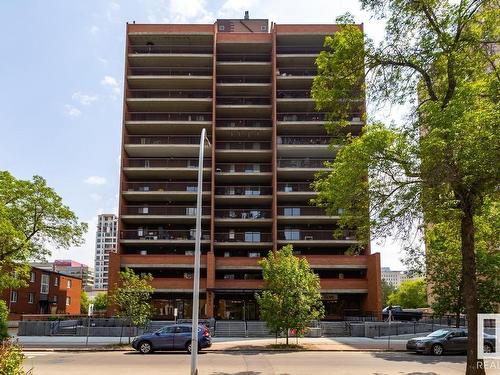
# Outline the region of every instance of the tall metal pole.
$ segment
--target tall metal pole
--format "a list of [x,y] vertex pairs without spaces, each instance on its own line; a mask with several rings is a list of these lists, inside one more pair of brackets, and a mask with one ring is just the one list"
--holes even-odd
[[191,375],[197,375],[198,373],[197,365],[198,353],[198,330],[199,296],[200,270],[201,246],[201,227],[202,205],[203,164],[204,154],[204,145],[206,137],[206,130],[204,127],[201,133],[199,151],[198,174],[197,200],[196,213],[196,229],[195,248],[194,271],[193,301],[192,308],[192,328],[191,351]]

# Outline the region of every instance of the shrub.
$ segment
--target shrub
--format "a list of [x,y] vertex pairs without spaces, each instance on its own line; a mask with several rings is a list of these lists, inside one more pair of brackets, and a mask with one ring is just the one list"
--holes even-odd
[[15,343],[8,339],[3,341],[0,345],[0,375],[29,375],[32,373],[30,369],[28,372],[24,371],[22,364],[23,364],[24,356],[22,352],[22,348],[19,344]]
[[0,341],[2,341],[8,337],[9,337],[8,332],[8,327],[7,323],[8,317],[8,309],[6,303],[2,300],[0,300]]

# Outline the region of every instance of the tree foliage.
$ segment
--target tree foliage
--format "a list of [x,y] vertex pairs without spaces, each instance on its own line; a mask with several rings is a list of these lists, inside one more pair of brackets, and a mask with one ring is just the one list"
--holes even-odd
[[82,314],[86,314],[88,313],[88,309],[90,302],[88,294],[84,291],[82,289],[80,297],[80,311]]
[[[318,75],[314,80],[312,93],[320,110],[330,113],[328,127],[330,131],[346,135],[328,174],[321,177],[315,185],[320,194],[316,202],[332,212],[342,209],[341,227],[357,227],[361,239],[368,243],[370,235],[383,237],[390,235],[410,241],[416,228],[423,229],[432,223],[451,222],[459,227],[462,258],[461,268],[469,332],[467,374],[485,374],[477,364],[476,324],[479,307],[477,289],[476,255],[474,235],[477,217],[482,214],[487,200],[498,201],[498,182],[500,178],[500,132],[498,48],[500,37],[498,0],[461,0],[456,2],[425,0],[361,0],[362,7],[387,23],[385,39],[379,45],[368,39],[350,17],[344,17],[339,31],[325,40],[325,49],[317,59]],[[353,112],[362,107],[364,91],[374,104],[410,104],[411,110],[398,126],[378,123],[366,118],[366,125],[358,138],[351,138],[347,125]]]
[[108,296],[106,292],[99,292],[92,301],[94,305],[94,310],[101,311],[103,311],[107,309],[108,301]]
[[303,334],[307,328],[308,323],[312,320],[321,319],[325,313],[321,298],[319,277],[311,269],[306,259],[293,256],[292,245],[288,245],[275,252],[270,252],[267,258],[262,259],[259,264],[263,267],[264,290],[259,294],[255,295],[260,308],[261,318],[265,320],[270,330],[279,334],[285,334],[288,346],[288,331],[293,328],[299,334]]
[[[34,176],[32,180],[19,180],[6,171],[0,171],[0,290],[9,287],[21,287],[29,273],[29,261],[43,260],[50,253],[49,246],[64,248],[83,244],[83,235],[87,229],[87,224],[79,222],[77,217],[67,206],[63,204],[62,199],[51,187],[47,186],[46,181],[41,176]],[[16,271],[15,278],[12,271]]]
[[126,268],[120,272],[119,283],[114,288],[111,297],[112,302],[117,308],[117,316],[125,318],[135,326],[144,327],[149,321],[152,314],[151,302],[151,294],[155,291],[151,284],[153,278],[150,274],[142,275],[135,274],[133,270]]
[[386,280],[382,279],[381,282],[381,290],[382,302],[382,306],[387,306],[388,304],[388,299],[391,294],[396,291],[397,288],[391,283],[387,282]]
[[427,307],[427,291],[426,284],[424,279],[417,279],[413,280],[408,280],[402,283],[401,283],[400,287],[390,294],[388,298],[388,305],[398,305],[404,308],[418,308]]
[[4,300],[0,300],[0,342],[9,337],[8,330],[8,309],[6,304]]
[[[431,306],[436,314],[441,315],[448,313],[460,314],[465,312],[463,293],[463,285],[461,269],[462,258],[460,248],[460,228],[456,222],[443,222],[430,226],[426,231],[425,236],[427,251],[427,278],[432,290]],[[498,253],[500,246],[498,231],[500,224],[500,216],[498,212],[498,202],[484,211],[483,215],[477,216],[475,220],[476,229],[475,242],[477,265],[477,279],[480,311],[484,313],[494,313],[500,303],[500,259]]]

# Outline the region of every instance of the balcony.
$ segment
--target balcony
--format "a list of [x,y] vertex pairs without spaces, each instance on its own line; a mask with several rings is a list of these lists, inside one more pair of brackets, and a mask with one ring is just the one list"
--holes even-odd
[[[125,139],[125,143],[124,147],[128,155],[132,157],[198,157],[200,137],[199,136],[181,135],[176,135],[172,136],[168,135],[149,135],[147,136],[127,136]],[[205,153],[208,155],[210,151],[210,146],[205,145]]]
[[329,136],[277,136],[278,150],[278,157],[314,157],[319,158],[321,157],[326,158],[331,157],[335,149],[334,142],[340,142],[340,138],[337,138]]
[[212,76],[213,73],[212,68],[191,66],[171,67],[158,67],[150,66],[146,67],[140,66],[142,67],[129,67],[127,71],[129,76],[182,76],[187,78],[199,76]]
[[363,294],[368,293],[368,279],[320,279],[321,292],[326,293],[348,293]]
[[[128,267],[137,269],[141,268],[194,268],[194,256],[188,255],[171,255],[167,254],[157,255],[140,255],[120,254],[121,268]],[[200,264],[201,268],[206,268],[206,255],[201,255]]]
[[279,182],[278,185],[277,192],[279,201],[301,201],[303,202],[315,197],[318,194],[311,187],[311,183],[307,182],[303,183],[299,182]]
[[[124,222],[137,224],[160,223],[194,223],[196,216],[196,209],[195,205],[189,206],[157,205],[130,205],[123,208],[121,217]],[[207,221],[210,217],[210,207],[206,206],[203,206],[202,211],[202,219]]]
[[258,263],[262,258],[260,257],[247,257],[238,256],[234,257],[216,257],[215,261],[217,270],[230,270],[251,269],[256,270],[261,268]]
[[272,177],[272,166],[268,163],[216,163],[216,173],[217,183],[229,183],[233,182],[240,183],[242,182],[255,183],[269,182]]
[[[131,95],[144,95],[144,97],[127,97],[127,110],[139,112],[166,110],[197,111],[210,111],[212,107],[212,98],[204,96],[195,96],[189,97],[187,93],[176,96],[166,91],[159,91],[154,92],[147,90],[134,90],[135,92]],[[149,93],[151,93],[151,97],[146,97]],[[163,97],[159,95],[165,95]]]
[[306,246],[327,246],[327,247],[335,245],[353,245],[358,243],[355,231],[345,230],[340,238],[335,238],[332,230],[314,230],[292,229],[278,231],[278,243],[281,245],[290,244]]
[[138,54],[140,55],[145,54],[152,57],[156,57],[153,55],[186,55],[192,58],[196,58],[198,54],[212,56],[213,47],[211,43],[203,44],[190,44],[186,45],[178,44],[156,44],[151,43],[147,44],[136,44],[130,45],[127,52],[133,56]]
[[242,85],[255,84],[271,84],[271,75],[246,75],[236,74],[234,75],[217,75],[217,87],[220,84],[238,84]]
[[282,158],[278,160],[278,178],[288,180],[301,179],[312,180],[317,172],[329,170],[325,166],[325,162],[332,161],[325,158],[302,158],[298,159],[292,158]]
[[331,220],[337,220],[340,218],[337,216],[327,216],[325,211],[323,208],[307,206],[290,206],[286,207],[282,206],[278,208],[278,220],[280,224],[305,223],[303,222],[314,223],[328,223],[333,221]]
[[[162,229],[154,230],[149,230],[138,229],[136,230],[124,230],[120,232],[120,242],[123,244],[150,245],[159,245],[172,244],[183,245],[181,244],[190,245],[194,245],[196,236],[195,237],[196,230],[166,230]],[[210,231],[202,231],[202,243],[210,243]]]
[[[153,178],[165,178],[188,179],[196,179],[198,170],[198,158],[129,158],[124,160],[123,171],[127,177],[144,179]],[[203,165],[203,170],[204,176],[209,177],[211,169],[211,160],[205,158]]]
[[271,53],[254,53],[248,52],[250,53],[217,53],[217,61],[220,62],[243,63],[262,62],[266,62],[271,63]]
[[[122,196],[128,201],[192,201],[196,200],[197,194],[197,185],[196,180],[192,182],[127,182],[125,185],[125,189],[122,193]],[[211,187],[210,183],[203,183],[203,199],[209,199]]]
[[142,67],[140,68],[130,68],[128,72],[127,82],[130,89],[205,89],[209,90],[212,89],[213,76],[211,67],[208,69],[204,67],[195,69],[193,68],[187,70],[182,67],[177,69],[165,68],[154,68]]
[[216,144],[217,159],[221,161],[233,161],[237,160],[260,161],[269,161],[272,154],[271,142],[254,141],[256,142],[248,141],[218,141]]
[[217,115],[223,117],[230,117],[241,116],[243,117],[258,116],[262,117],[271,116],[272,105],[270,96],[228,96],[218,95],[216,101],[217,111]]
[[224,290],[236,290],[241,289],[258,290],[262,289],[263,285],[263,280],[257,280],[225,279],[215,279],[215,289]]
[[272,203],[272,186],[240,185],[231,185],[229,186],[216,186],[215,191],[216,196],[215,197],[220,203],[227,204],[243,204],[248,203],[252,204],[253,202],[258,203]]
[[[153,278],[151,285],[155,288],[155,292],[164,292],[168,293],[181,292],[192,292],[193,286],[193,279],[181,278]],[[200,278],[200,292],[204,292],[206,289],[206,278]]]
[[231,226],[236,225],[243,226],[266,226],[272,223],[272,212],[270,209],[252,208],[247,208],[243,209],[215,209],[215,222],[221,226]]
[[253,248],[257,247],[272,248],[272,233],[264,233],[253,231],[251,232],[235,232],[215,233],[214,238],[214,244],[218,247],[230,248],[233,247],[240,248],[244,248],[248,247]]
[[279,42],[276,49],[276,53],[279,55],[298,55],[296,54],[303,55],[305,54],[310,55],[317,55],[324,50],[322,43],[317,46],[311,46],[310,44],[298,45],[297,44],[291,45],[282,45],[281,46]]
[[216,121],[216,126],[219,128],[231,128],[240,130],[250,128],[255,128],[259,129],[264,128],[272,128],[272,121],[267,118],[248,118],[244,119],[240,118],[218,118]]
[[209,132],[212,124],[212,114],[209,112],[127,112],[125,122],[129,134],[161,134],[165,133],[174,134],[200,134],[202,128],[206,128]]

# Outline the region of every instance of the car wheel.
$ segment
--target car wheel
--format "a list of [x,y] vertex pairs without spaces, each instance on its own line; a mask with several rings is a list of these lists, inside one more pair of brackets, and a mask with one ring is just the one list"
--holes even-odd
[[144,354],[148,354],[153,352],[152,346],[150,342],[148,341],[143,341],[138,344],[139,351],[140,353]]
[[484,344],[483,349],[483,353],[492,353],[493,351],[493,349],[491,345],[489,344]]
[[[192,350],[192,344],[190,340],[186,345],[186,349],[189,354],[191,354]],[[198,344],[198,353],[202,352],[201,351],[200,344]]]
[[444,350],[443,346],[439,344],[435,344],[434,346],[433,344],[431,351],[433,355],[439,356],[443,354]]

